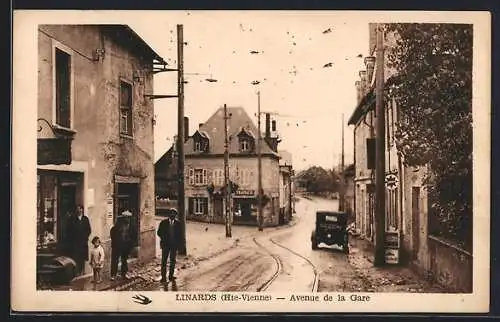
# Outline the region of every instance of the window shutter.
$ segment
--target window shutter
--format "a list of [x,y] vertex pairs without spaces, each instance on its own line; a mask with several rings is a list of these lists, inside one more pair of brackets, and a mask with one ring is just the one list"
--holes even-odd
[[366,139],[367,153],[367,168],[370,169],[375,169],[376,140],[375,138],[368,138]]
[[203,169],[202,172],[202,181],[205,186],[207,183],[207,169]]
[[192,215],[193,213],[193,200],[195,199],[191,198],[188,198],[188,214]]
[[194,185],[194,169],[190,168],[188,171],[189,177],[189,185]]
[[207,172],[207,183],[214,183],[213,173],[215,171],[211,169],[208,169]]

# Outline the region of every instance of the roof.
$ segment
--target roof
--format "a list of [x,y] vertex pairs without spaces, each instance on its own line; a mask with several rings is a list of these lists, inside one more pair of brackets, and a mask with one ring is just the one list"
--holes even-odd
[[150,47],[148,43],[141,38],[132,28],[127,25],[119,24],[107,24],[105,25],[100,25],[101,28],[109,34],[113,35],[116,39],[123,40],[121,43],[125,45],[129,45],[132,50],[138,50],[137,44],[139,44],[142,50],[139,50],[141,53],[151,57],[154,60],[156,60],[160,63],[167,65],[167,64],[159,54],[155,50]]
[[279,150],[281,151],[278,151],[280,157],[280,161],[279,164],[285,166],[291,166],[292,164],[292,155],[290,152],[283,150]]
[[353,125],[357,124],[360,119],[367,113],[375,107],[375,99],[374,88],[375,87],[371,86],[368,93],[364,96],[356,107],[353,113],[349,119],[348,121],[348,125]]
[[[242,107],[227,107],[227,113],[232,116],[228,120],[228,138],[230,139],[229,146],[229,154],[239,154],[239,144],[237,136],[243,128],[248,133],[258,133],[258,130],[251,118]],[[220,107],[199,129],[200,133],[204,132],[210,137],[209,146],[209,152],[202,155],[218,155],[224,153],[224,108]],[[186,156],[193,155],[199,155],[200,153],[194,151],[193,138],[191,135],[184,145],[184,151]],[[278,157],[278,154],[272,150],[265,140],[261,140],[263,141],[261,153],[264,155],[273,155]]]

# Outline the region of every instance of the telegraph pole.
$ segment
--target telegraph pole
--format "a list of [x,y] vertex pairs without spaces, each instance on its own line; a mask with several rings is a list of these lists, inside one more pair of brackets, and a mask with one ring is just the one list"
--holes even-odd
[[224,170],[225,192],[224,196],[225,198],[225,219],[226,237],[232,237],[231,233],[230,200],[231,190],[229,176],[229,156],[228,133],[227,122],[228,118],[227,111],[227,106],[228,105],[224,104]]
[[186,238],[186,232],[185,203],[184,171],[185,156],[184,153],[184,92],[183,57],[183,25],[179,24],[177,26],[177,40],[178,82],[178,130],[177,141],[178,163],[178,167],[177,171],[178,177],[178,201],[177,199],[179,219],[181,224],[181,246],[178,251],[181,255],[187,255]]
[[344,184],[345,186],[344,165],[344,114],[342,114],[342,138],[341,136],[342,144],[341,159],[340,178],[340,182],[341,180],[340,186],[339,207],[339,211],[343,212],[345,209],[345,189]]
[[376,212],[376,227],[375,260],[375,266],[381,266],[385,264],[384,244],[385,230],[385,143],[385,119],[383,94],[384,80],[384,45],[382,25],[378,23],[376,31],[376,115],[376,190],[375,194]]
[[261,133],[261,125],[260,116],[261,112],[260,107],[260,91],[257,92],[258,100],[258,110],[257,114],[258,120],[258,139],[257,146],[258,168],[258,230],[261,231],[263,230],[263,215],[262,198],[263,200],[262,191],[263,193],[262,184],[262,172],[261,149],[261,140],[262,142]]

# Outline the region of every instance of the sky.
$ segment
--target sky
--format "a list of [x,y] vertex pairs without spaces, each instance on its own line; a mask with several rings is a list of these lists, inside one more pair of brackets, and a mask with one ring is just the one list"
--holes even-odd
[[[244,107],[257,124],[257,91],[261,92],[261,111],[276,113],[277,128],[282,140],[278,149],[288,151],[292,154],[294,169],[301,170],[314,165],[330,168],[339,164],[341,152],[342,115],[344,115],[345,155],[345,164],[353,163],[353,126],[347,126],[347,122],[356,105],[356,93],[354,82],[358,79],[360,70],[364,69],[363,58],[368,52],[368,21],[361,20],[340,12],[270,11],[177,11],[163,13],[154,19],[154,24],[148,19],[138,19],[129,24],[152,48],[175,69],[177,65],[177,24],[183,24],[184,52],[185,91],[185,115],[189,117],[189,131],[190,135],[220,107],[224,105]],[[177,98],[154,100],[156,120],[155,133],[155,161],[172,145],[177,130]],[[154,94],[177,94],[177,76],[175,72],[155,73]],[[206,82],[207,78],[216,79],[218,82]],[[330,62],[332,67],[322,67]]]

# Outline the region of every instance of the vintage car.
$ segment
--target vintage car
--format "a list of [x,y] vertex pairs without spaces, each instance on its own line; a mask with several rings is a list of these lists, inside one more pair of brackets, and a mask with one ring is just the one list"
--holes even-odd
[[315,228],[311,234],[311,242],[313,250],[318,249],[319,243],[324,243],[329,246],[334,245],[341,246],[343,251],[348,254],[349,250],[347,222],[347,214],[343,212],[323,211],[318,211],[316,214],[316,221]]

